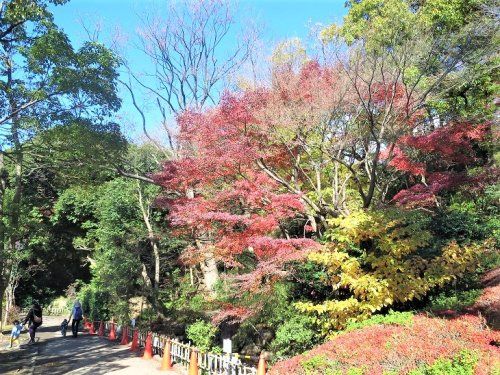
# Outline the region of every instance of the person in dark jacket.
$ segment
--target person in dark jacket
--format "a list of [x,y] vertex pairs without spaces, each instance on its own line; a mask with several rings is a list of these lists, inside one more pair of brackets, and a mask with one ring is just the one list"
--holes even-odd
[[25,318],[23,324],[29,323],[29,331],[30,339],[28,343],[30,345],[35,343],[35,336],[37,328],[42,324],[42,309],[38,303],[34,302],[32,307]]

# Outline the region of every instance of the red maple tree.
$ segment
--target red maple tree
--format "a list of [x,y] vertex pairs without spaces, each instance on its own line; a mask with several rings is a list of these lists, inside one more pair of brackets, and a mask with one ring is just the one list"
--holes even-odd
[[187,112],[179,117],[181,150],[181,158],[165,163],[162,171],[155,176],[155,180],[169,192],[176,192],[162,198],[159,203],[168,206],[170,221],[176,232],[192,240],[193,245],[181,256],[184,262],[196,264],[208,247],[218,260],[232,267],[242,266],[237,257],[245,251],[252,252],[258,263],[254,272],[239,279],[244,287],[251,288],[260,285],[262,278],[281,275],[283,263],[303,257],[306,249],[316,246],[316,242],[308,238],[290,237],[282,224],[302,213],[304,209],[300,196],[284,191],[279,184],[259,169],[256,160],[276,154],[276,150],[263,149],[261,139],[266,136],[251,113],[265,102],[265,93],[253,92],[238,96],[225,94],[219,106],[203,113]]
[[405,172],[413,176],[420,176],[420,183],[414,178],[409,181],[416,181],[410,188],[400,190],[393,198],[395,202],[406,207],[427,206],[434,206],[437,202],[437,197],[440,192],[456,188],[472,181],[467,172],[467,167],[473,165],[477,160],[474,144],[485,139],[489,128],[489,124],[474,124],[467,122],[455,122],[432,131],[427,134],[416,136],[408,135],[400,138],[392,150],[393,158],[389,161],[389,165],[400,171]]

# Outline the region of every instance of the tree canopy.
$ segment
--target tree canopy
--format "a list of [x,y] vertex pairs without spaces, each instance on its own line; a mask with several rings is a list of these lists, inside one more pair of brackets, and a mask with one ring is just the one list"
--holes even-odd
[[[496,96],[498,92],[498,22],[495,4],[487,0],[348,0],[343,23],[321,26],[312,45],[297,38],[281,41],[270,56],[268,74],[264,80],[235,87],[234,77],[245,63],[253,63],[253,34],[218,55],[235,22],[228,2],[216,1],[173,3],[169,20],[147,16],[139,35],[139,52],[150,56],[156,69],[143,81],[127,60],[93,39],[75,49],[66,34],[55,24],[48,8],[66,1],[8,1],[0,3],[0,132],[0,289],[9,310],[15,302],[39,299],[46,303],[58,295],[79,296],[89,317],[125,322],[133,316],[144,326],[188,338],[205,350],[217,350],[218,327],[232,329],[235,351],[253,355],[262,350],[273,351],[275,360],[302,353],[328,339],[314,353],[345,345],[359,348],[347,335],[353,330],[380,323],[402,325],[392,330],[406,337],[421,337],[411,330],[411,311],[439,313],[464,296],[470,311],[483,311],[468,297],[481,294],[483,272],[499,267],[498,144]],[[444,325],[467,334],[466,344],[452,340],[448,351],[397,363],[365,361],[381,371],[430,371],[431,361],[458,361],[475,337],[484,344],[491,334],[458,320],[444,324],[436,334],[444,335]],[[148,141],[125,138],[118,111],[123,100],[126,93]],[[305,374],[350,370],[351,359],[334,362],[306,354],[299,360]],[[161,111],[158,126],[165,130],[164,139],[157,139],[148,132],[148,99]],[[490,363],[490,349],[482,346],[475,363]],[[387,333],[381,327],[367,329],[368,341]],[[429,317],[419,317],[414,320],[423,333]],[[298,361],[287,364],[300,374]],[[363,333],[355,333],[352,340],[363,339]],[[424,338],[422,347],[435,347]],[[399,345],[391,335],[385,342]]]

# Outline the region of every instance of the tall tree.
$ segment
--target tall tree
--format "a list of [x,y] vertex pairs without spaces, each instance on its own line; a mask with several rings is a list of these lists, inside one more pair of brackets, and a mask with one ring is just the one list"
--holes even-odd
[[[172,126],[175,118],[187,110],[199,110],[217,103],[223,90],[228,85],[228,78],[235,74],[248,58],[256,36],[253,31],[237,30],[235,14],[229,1],[223,0],[205,0],[201,1],[183,0],[168,5],[168,17],[164,18],[160,13],[148,13],[143,16],[143,24],[140,30],[140,51],[151,61],[151,70],[140,72],[129,70],[129,79],[121,82],[129,91],[135,108],[140,115],[144,132],[153,144],[165,152],[165,158],[169,159],[179,157],[180,147],[177,137],[177,129]],[[162,120],[161,124],[166,135],[166,142],[160,142],[148,132],[150,125],[144,109],[144,104],[139,102],[139,97],[152,97]],[[205,285],[212,293],[219,274],[215,258],[207,247],[199,264],[204,274]],[[187,187],[184,193],[189,197],[193,196],[193,187]],[[144,179],[137,174],[124,172],[123,175]],[[208,242],[208,237],[203,240]]]
[[[61,4],[66,1],[1,1],[0,6],[0,96],[2,100],[0,107],[0,124],[2,132],[0,163],[1,176],[0,247],[0,294],[2,296],[10,276],[10,264],[17,250],[23,247],[19,236],[21,207],[23,197],[25,152],[29,147],[30,141],[40,130],[64,124],[71,120],[91,117],[94,122],[103,123],[111,113],[119,108],[120,101],[116,94],[117,60],[111,52],[98,43],[84,43],[80,49],[75,51],[65,34],[54,24],[52,16],[48,10],[49,3]],[[13,194],[6,194],[9,189]]]

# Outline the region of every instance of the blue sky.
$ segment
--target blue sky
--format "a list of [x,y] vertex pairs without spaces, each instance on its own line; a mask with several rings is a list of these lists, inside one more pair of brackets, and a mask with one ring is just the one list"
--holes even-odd
[[[278,42],[285,39],[295,37],[306,39],[311,26],[318,23],[325,25],[341,21],[346,12],[344,6],[345,0],[239,0],[236,4],[239,19],[251,19],[262,25],[261,32],[261,38],[265,45],[271,47]],[[52,11],[57,25],[64,29],[76,46],[87,38],[85,31],[81,24],[82,19],[90,28],[96,21],[103,25],[100,37],[103,41],[107,40],[117,27],[129,37],[125,52],[131,59],[132,69],[147,65],[146,59],[134,51],[132,43],[136,31],[140,24],[139,15],[152,7],[169,2],[168,0],[73,0],[62,6],[52,6]],[[123,106],[118,119],[124,123],[123,128],[125,133],[133,139],[141,136],[138,127],[139,116],[131,107],[131,102],[126,93],[122,90]],[[155,111],[146,109],[149,118],[150,126],[155,127],[154,123],[159,119]]]

